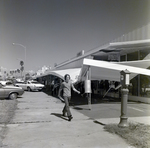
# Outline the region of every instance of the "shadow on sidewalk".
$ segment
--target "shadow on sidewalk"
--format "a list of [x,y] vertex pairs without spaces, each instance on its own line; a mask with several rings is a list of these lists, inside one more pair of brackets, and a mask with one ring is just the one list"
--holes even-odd
[[104,126],[107,125],[103,123],[96,120],[92,121],[97,124],[99,124]]
[[63,116],[61,115],[63,114],[57,113],[52,113],[50,114],[60,118],[65,120],[68,121],[68,119]]
[[[103,97],[95,94],[93,96],[92,94],[91,100],[91,104],[95,104],[110,103],[119,103],[121,102],[120,98],[113,98],[105,96],[107,97],[103,98],[101,98]],[[80,95],[73,92],[72,93],[72,98],[71,96],[70,106],[82,105],[86,105],[88,104],[88,100],[86,96],[87,95]],[[50,90],[42,90],[42,92],[48,95],[57,98],[55,99],[59,99],[57,94],[52,93]],[[79,110],[81,109],[76,108]],[[64,103],[62,100],[61,101]]]
[[77,106],[73,107],[74,109],[79,110],[90,110],[86,108],[81,107],[83,108],[79,107],[75,107]]

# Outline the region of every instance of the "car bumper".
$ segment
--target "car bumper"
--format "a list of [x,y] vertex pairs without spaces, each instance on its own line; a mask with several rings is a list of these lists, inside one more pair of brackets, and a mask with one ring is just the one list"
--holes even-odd
[[31,90],[35,91],[39,91],[43,89],[43,87],[36,87]]
[[24,90],[23,89],[18,92],[18,96],[20,96],[24,94]]

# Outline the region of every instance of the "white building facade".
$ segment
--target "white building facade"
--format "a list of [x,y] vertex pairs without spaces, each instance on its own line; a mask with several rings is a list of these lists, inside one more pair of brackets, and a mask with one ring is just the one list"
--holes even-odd
[[[150,69],[149,71],[150,65],[150,23],[146,25],[131,32],[127,33],[107,44],[86,52],[81,51],[81,53],[78,53],[76,57],[59,64],[53,69],[44,75],[40,76],[51,83],[52,77],[56,77],[63,80],[63,76],[67,73],[71,74],[73,83],[85,81],[85,74],[90,66],[90,79],[94,82],[95,86],[95,93],[100,93],[101,89],[105,89],[105,93],[113,83],[116,88],[120,81],[120,71],[127,69],[131,72],[130,79],[130,84],[129,88],[130,92],[130,99],[143,102],[144,99],[147,98],[146,100],[150,103],[149,99],[150,95]],[[105,82],[104,88],[101,88],[100,83]],[[111,90],[113,94],[117,92],[112,90]],[[119,97],[119,95],[114,95],[116,97]]]

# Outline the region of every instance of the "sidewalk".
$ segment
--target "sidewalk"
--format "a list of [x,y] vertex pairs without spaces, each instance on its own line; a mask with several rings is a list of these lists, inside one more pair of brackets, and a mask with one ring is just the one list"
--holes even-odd
[[[83,148],[131,148],[123,139],[116,135],[108,133],[103,129],[103,125],[99,124],[96,124],[94,120],[80,113],[77,110],[70,108],[74,118],[70,123],[67,119],[62,117],[61,115],[64,104],[59,100],[45,94],[41,92],[36,93],[32,92],[26,92],[23,97],[18,100],[18,108],[15,112],[15,115],[11,123],[7,125],[7,132],[3,141],[3,147],[6,148],[78,148],[76,147]],[[112,122],[112,119],[100,119],[100,122],[106,123],[106,121]]]

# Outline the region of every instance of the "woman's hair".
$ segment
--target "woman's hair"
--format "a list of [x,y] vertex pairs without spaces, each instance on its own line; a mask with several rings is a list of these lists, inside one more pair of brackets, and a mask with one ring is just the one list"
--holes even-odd
[[64,77],[65,81],[68,75],[70,80],[70,75],[68,74],[67,73]]

